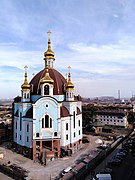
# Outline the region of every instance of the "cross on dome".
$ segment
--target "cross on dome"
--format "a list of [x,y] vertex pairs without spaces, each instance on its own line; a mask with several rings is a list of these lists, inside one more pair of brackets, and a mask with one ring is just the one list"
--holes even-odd
[[49,29],[47,33],[48,35],[48,41],[50,41],[50,39],[51,31]]
[[68,73],[70,73],[71,66],[68,66]]

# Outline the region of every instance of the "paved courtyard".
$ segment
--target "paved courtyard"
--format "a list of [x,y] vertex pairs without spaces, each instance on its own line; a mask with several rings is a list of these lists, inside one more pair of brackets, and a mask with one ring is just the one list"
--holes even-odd
[[[40,180],[44,179],[48,180],[52,179],[53,180],[61,171],[69,166],[73,166],[76,164],[76,160],[81,158],[82,157],[87,154],[89,154],[93,157],[95,157],[99,151],[99,149],[97,149],[98,144],[95,143],[95,141],[101,137],[97,136],[93,136],[89,135],[88,137],[90,142],[91,143],[83,144],[81,149],[76,153],[69,157],[62,158],[56,159],[53,161],[49,161],[46,166],[42,166],[38,163],[35,163],[31,160],[22,156],[22,155],[15,153],[17,152],[12,152],[12,151],[6,148],[6,146],[1,146],[0,149],[0,153],[4,153],[4,160],[0,159],[0,163],[3,164],[4,162],[4,164],[8,163],[9,160],[10,162],[10,164],[15,164],[27,170],[28,172],[28,178],[26,179],[33,180]],[[1,180],[1,176],[0,174],[0,178]]]

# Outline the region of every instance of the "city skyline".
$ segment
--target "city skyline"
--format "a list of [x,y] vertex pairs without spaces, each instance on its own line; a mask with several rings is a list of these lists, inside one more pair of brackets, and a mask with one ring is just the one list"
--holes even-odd
[[75,86],[75,92],[84,97],[111,96],[118,97],[118,90],[121,90],[121,97],[130,97],[135,91],[135,47],[134,16],[135,18],[134,9],[135,2],[132,0],[108,0],[84,0],[83,2],[80,0],[71,1],[71,0],[66,1],[58,0],[46,0],[30,1],[20,0],[1,0],[0,23],[1,23],[0,30],[0,81],[1,85],[0,98],[12,98],[20,94],[21,88],[24,78],[24,66],[28,65],[28,79],[31,80],[33,73],[37,73],[44,68],[43,55],[47,48],[47,32],[49,28],[52,32],[51,35],[52,49],[55,53],[56,62],[54,62],[54,68],[61,72],[65,76],[68,71],[67,67],[71,65],[71,76]]

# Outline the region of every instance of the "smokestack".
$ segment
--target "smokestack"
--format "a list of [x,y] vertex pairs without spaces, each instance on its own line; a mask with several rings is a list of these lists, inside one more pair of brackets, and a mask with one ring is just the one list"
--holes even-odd
[[118,90],[118,98],[120,101],[120,90]]

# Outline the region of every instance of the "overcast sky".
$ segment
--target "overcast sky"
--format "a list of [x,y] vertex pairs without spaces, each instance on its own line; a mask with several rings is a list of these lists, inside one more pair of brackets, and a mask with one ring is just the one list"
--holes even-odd
[[55,53],[56,60],[54,66],[54,67],[64,75],[66,74],[68,65],[71,66],[72,79],[75,85],[75,92],[83,97],[112,96],[118,97],[118,90],[121,90],[121,97],[130,97],[133,91],[135,95],[135,0],[34,0],[0,0],[0,87],[0,98],[12,98],[20,94],[21,88],[20,88],[24,78],[24,66],[28,65],[29,82],[31,79],[33,73],[37,73],[44,68],[43,54],[47,47],[47,32],[49,28],[52,32],[51,35],[52,49]]

